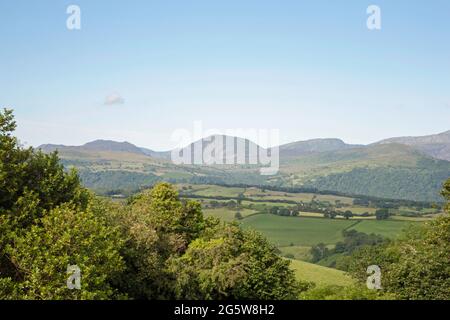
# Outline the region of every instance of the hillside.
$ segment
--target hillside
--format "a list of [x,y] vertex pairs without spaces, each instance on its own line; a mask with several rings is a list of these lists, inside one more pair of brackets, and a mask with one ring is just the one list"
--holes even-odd
[[281,169],[287,181],[294,185],[301,185],[325,191],[343,192],[347,194],[368,195],[377,197],[416,200],[423,201],[443,201],[439,193],[443,183],[450,175],[450,162],[432,158],[411,147],[395,143],[390,144],[380,144],[330,152],[326,152],[290,159],[285,159]]
[[[214,164],[216,162],[220,164],[239,164],[244,165],[249,164],[258,164],[259,153],[265,149],[248,139],[237,137],[222,135],[213,135],[194,142],[183,148],[179,151],[181,155],[189,154],[190,156],[186,158],[192,163]],[[197,152],[201,152],[200,157],[197,156]]]
[[387,144],[396,143],[410,146],[415,148],[430,156],[440,159],[446,160],[450,161],[450,130],[439,134],[416,137],[399,137],[386,139],[378,142],[375,144]]
[[347,286],[353,284],[354,280],[344,272],[339,270],[326,267],[298,260],[290,260],[291,263],[290,266],[294,271],[298,280],[305,281],[314,282],[316,285],[321,286],[335,285],[338,286]]
[[314,140],[301,141],[285,144],[280,146],[280,153],[281,157],[293,157],[311,154],[320,152],[335,151],[353,148],[361,146],[359,145],[355,145],[347,144],[343,141],[339,139],[312,139]]
[[[444,180],[450,176],[450,162],[433,158],[413,146],[392,142],[380,143],[364,146],[347,144],[338,139],[319,139],[297,142],[280,146],[280,169],[278,174],[273,176],[260,176],[259,166],[254,164],[258,159],[251,155],[250,151],[266,151],[248,139],[224,136],[212,136],[193,143],[180,150],[178,164],[171,161],[171,152],[157,152],[136,146],[130,143],[101,140],[94,141],[81,146],[44,145],[40,147],[44,152],[58,151],[65,166],[77,168],[86,186],[102,193],[117,190],[129,193],[162,180],[181,183],[271,185],[289,187],[305,187],[348,194],[426,201],[442,201],[439,191]],[[188,163],[195,163],[194,153],[196,149],[204,151],[200,161],[204,165],[193,165]],[[425,138],[419,141],[445,143],[445,134],[435,138]],[[237,149],[245,150],[244,157],[237,158]],[[219,149],[214,151],[212,142],[219,144]],[[213,157],[227,165],[215,164]]]
[[62,153],[73,152],[124,152],[137,154],[141,155],[145,155],[145,152],[140,148],[128,142],[119,142],[108,140],[94,140],[96,141],[89,142],[81,146],[72,146],[56,145],[48,144],[37,147],[45,152],[52,152],[57,150]]

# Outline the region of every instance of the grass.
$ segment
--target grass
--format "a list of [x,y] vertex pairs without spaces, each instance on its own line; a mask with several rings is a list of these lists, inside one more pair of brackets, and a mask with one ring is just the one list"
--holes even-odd
[[290,255],[294,257],[294,259],[298,260],[307,261],[311,258],[310,251],[311,247],[307,246],[288,246],[284,247],[280,247],[278,248],[281,252],[281,256],[288,257],[285,255]]
[[354,226],[350,228],[355,230],[369,234],[372,233],[378,234],[382,236],[390,238],[394,238],[398,236],[401,232],[403,230],[409,226],[410,224],[415,222],[409,221],[385,220],[365,220],[360,222]]
[[[241,203],[247,208],[239,210],[244,218],[241,222],[244,227],[253,229],[260,232],[282,251],[282,255],[288,255],[300,260],[308,260],[308,252],[303,248],[322,243],[332,246],[343,239],[342,230],[352,229],[369,234],[374,233],[389,238],[395,238],[411,223],[417,223],[428,219],[393,216],[390,220],[381,221],[375,220],[375,216],[363,217],[354,216],[351,220],[346,220],[339,216],[335,219],[325,219],[321,213],[300,212],[300,217],[286,217],[257,213],[264,211],[273,206],[293,206],[290,204],[271,202],[271,200],[281,199],[290,200],[311,199],[314,194],[297,194],[265,190],[264,192],[258,188],[241,188],[204,185],[192,185],[191,192],[197,195],[236,197],[241,193],[245,192],[246,196],[265,202],[254,202],[245,200]],[[339,197],[324,195],[317,195],[318,199],[333,202],[338,199],[347,206],[338,209],[342,211],[349,209],[356,213],[368,212],[372,214],[377,209],[350,205],[352,198]],[[225,221],[231,221],[235,220],[236,209],[224,208],[210,209],[204,209],[205,215],[217,217]]]
[[[236,220],[235,215],[237,211],[236,209],[220,208],[216,208],[214,209],[203,209],[203,212],[205,216],[210,216],[218,218],[224,221],[232,221]],[[242,209],[240,210],[239,210],[242,216],[242,217],[246,217],[250,215],[255,214],[257,211],[249,209]]]
[[224,187],[220,186],[213,185],[209,185],[205,188],[200,188],[194,191],[194,194],[201,196],[208,196],[206,197],[213,196],[234,197],[238,197],[240,193],[244,193],[245,192],[245,188]]
[[406,221],[386,220],[382,221],[372,220],[357,220],[331,219],[307,217],[286,217],[267,214],[258,214],[247,217],[242,221],[242,225],[246,228],[253,229],[260,232],[265,236],[275,245],[279,247],[298,246],[311,246],[319,243],[323,243],[327,245],[332,245],[343,239],[342,232],[344,230],[352,229],[369,234],[374,233],[389,238],[396,238],[409,224],[418,222]]
[[319,218],[297,217],[285,217],[268,214],[259,214],[248,217],[241,222],[245,228],[250,228],[260,232],[266,236],[272,243],[278,246],[288,246],[292,244],[304,246],[310,246],[322,242],[326,244],[334,244],[342,239],[342,230],[351,226],[356,221],[342,220],[334,220]]
[[293,193],[265,190],[267,191],[263,192],[259,189],[255,188],[246,188],[244,196],[254,199],[276,200],[287,200],[300,202],[301,201],[306,202],[310,202],[314,197],[320,201],[325,201],[333,203],[337,200],[346,205],[351,205],[354,198],[331,195],[326,195],[307,193]]
[[298,260],[291,260],[291,269],[293,269],[298,280],[314,282],[319,286],[333,285],[344,286],[348,286],[353,284],[354,280],[344,272],[339,270],[325,267]]

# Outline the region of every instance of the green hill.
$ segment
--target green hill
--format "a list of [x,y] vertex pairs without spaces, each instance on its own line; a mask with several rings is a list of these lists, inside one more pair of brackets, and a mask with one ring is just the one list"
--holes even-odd
[[296,260],[291,260],[291,267],[295,272],[297,279],[301,281],[307,281],[316,283],[316,285],[321,286],[333,285],[342,286],[347,286],[353,284],[354,280],[344,272],[339,270],[326,267],[302,261]]
[[397,144],[382,144],[329,152],[325,152],[286,160],[282,166],[282,172],[285,177],[285,184],[300,185],[326,191],[331,191],[357,195],[364,195],[385,198],[403,199],[423,201],[443,201],[439,194],[443,183],[450,175],[450,162],[432,158],[408,146]]
[[[439,192],[444,180],[450,176],[450,162],[433,158],[410,146],[393,143],[385,143],[366,146],[349,145],[337,139],[317,139],[280,146],[280,169],[278,174],[273,176],[261,176],[257,165],[176,165],[170,161],[168,152],[160,153],[137,147],[129,143],[99,140],[77,147],[69,147],[57,145],[44,145],[40,147],[44,152],[58,150],[63,163],[67,167],[76,167],[81,173],[83,183],[93,190],[104,193],[111,189],[131,192],[161,180],[177,183],[269,185],[285,187],[304,187],[353,195],[361,195],[386,198],[428,201],[442,201]],[[251,146],[259,148],[248,140],[240,139],[246,146],[246,153]]]

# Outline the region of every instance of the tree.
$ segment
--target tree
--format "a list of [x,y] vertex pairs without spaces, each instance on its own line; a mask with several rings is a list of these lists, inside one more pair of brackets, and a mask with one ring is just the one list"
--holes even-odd
[[319,261],[323,259],[328,256],[329,252],[329,250],[324,243],[320,243],[316,245],[312,247],[311,246],[310,253],[312,258],[311,259],[312,262],[314,263]]
[[23,277],[23,273],[18,269],[6,250],[14,244],[18,238],[24,236],[32,226],[41,224],[45,214],[63,204],[69,203],[77,210],[85,210],[87,206],[90,196],[89,192],[80,186],[80,182],[75,170],[67,174],[60,164],[56,153],[46,155],[31,148],[25,149],[21,147],[17,139],[13,135],[16,125],[12,111],[4,109],[0,114],[0,232],[0,277],[9,278],[15,281]]
[[352,217],[353,217],[353,213],[349,210],[348,210],[343,213],[343,217],[348,220],[349,219]]
[[119,224],[122,228],[123,238],[128,239],[122,253],[126,262],[126,269],[120,281],[120,289],[131,297],[138,299],[169,299],[174,298],[173,288],[174,284],[174,276],[168,268],[168,261],[184,253],[190,242],[198,236],[204,227],[204,222],[200,204],[192,201],[181,202],[175,189],[167,183],[159,183],[151,190],[145,191],[134,198],[119,216]]
[[384,209],[380,209],[376,210],[375,215],[377,220],[383,220],[388,219],[390,215],[389,210],[390,209],[382,208]]
[[[419,226],[411,227],[403,237],[396,241],[373,247],[366,247],[355,252],[349,266],[349,271],[358,279],[365,281],[367,274],[365,273],[367,266],[375,264],[380,266],[382,273],[382,285],[386,291],[394,294],[402,299],[450,299],[450,216],[447,208],[447,214]],[[450,178],[444,186],[443,194],[448,203],[450,199],[449,192]]]
[[289,261],[279,257],[274,246],[270,245],[265,238],[255,232],[243,231],[235,224],[223,224],[216,221],[210,220],[211,227],[206,228],[202,236],[192,242],[184,255],[173,260],[171,268],[176,275],[176,298],[181,299],[296,299],[301,291],[302,286],[295,279],[295,275],[289,268]]
[[271,206],[269,213],[270,211],[270,215],[271,214],[277,215],[279,212],[280,208],[277,206],[273,206],[272,208]]
[[[20,278],[14,279],[14,298],[27,299],[109,299],[122,296],[114,287],[113,283],[123,270],[124,264],[119,253],[122,243],[115,229],[109,228],[96,211],[96,208],[90,207],[85,211],[80,211],[69,205],[65,205],[52,210],[41,219],[39,224],[34,224],[23,236],[15,238],[15,242],[6,248],[6,253],[14,263],[16,270],[20,270]],[[81,290],[68,290],[67,285],[68,276],[66,272],[68,265],[77,265],[81,271]]]
[[[82,187],[75,171],[66,173],[58,158],[56,153],[46,155],[31,148],[23,149],[13,134],[16,126],[11,110],[4,110],[0,116],[0,297],[7,299],[111,298],[115,292],[111,285],[115,274],[121,270],[121,260],[117,253],[120,243],[114,236],[114,230],[107,230],[103,219],[94,215],[101,212],[95,208],[93,196]],[[83,290],[70,293],[66,286],[66,269],[69,262],[79,264],[85,277]]]

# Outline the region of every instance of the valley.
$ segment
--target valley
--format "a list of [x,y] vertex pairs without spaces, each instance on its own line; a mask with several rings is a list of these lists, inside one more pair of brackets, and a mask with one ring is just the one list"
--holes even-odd
[[[299,276],[300,280],[308,279],[319,285],[348,285],[352,280],[342,271],[336,269],[336,262],[343,254],[332,254],[317,261],[312,258],[312,248],[322,244],[329,250],[335,249],[337,244],[345,241],[345,232],[354,231],[368,235],[373,234],[383,239],[395,239],[404,231],[413,225],[432,220],[443,213],[443,208],[421,207],[416,203],[401,201],[373,201],[327,194],[301,193],[268,190],[263,188],[209,185],[178,184],[177,188],[180,194],[181,198],[199,201],[202,205],[204,215],[239,224],[245,229],[258,231],[277,247],[280,255],[292,261],[291,266]],[[377,219],[376,212],[384,207],[389,207],[389,218],[381,220]]]
[[[135,146],[131,143],[102,140],[93,141],[82,146],[43,145],[38,148],[47,153],[57,150],[66,168],[76,168],[86,186],[101,194],[112,194],[116,193],[129,195],[158,181],[167,181],[173,183],[211,184],[220,185],[234,185],[241,184],[259,186],[265,185],[282,188],[299,189],[348,195],[363,196],[391,199],[400,199],[427,202],[443,202],[439,192],[443,183],[450,174],[450,161],[445,160],[446,155],[435,158],[435,139],[431,145],[425,144],[429,137],[424,140],[417,148],[413,143],[401,144],[402,140],[384,141],[365,146],[347,144],[338,139],[319,139],[290,143],[279,147],[280,167],[278,174],[270,176],[261,176],[258,165],[246,164],[206,165],[175,165],[170,159],[170,151],[158,152]],[[450,131],[438,135],[440,144],[450,145]],[[250,148],[261,148],[248,140],[234,137],[245,145],[247,154]],[[184,149],[192,151],[199,142],[195,142]],[[230,137],[220,136],[225,141]]]
[[[62,163],[67,169],[74,168],[78,171],[83,184],[97,193],[118,202],[123,202],[126,198],[159,182],[166,181],[175,185],[182,199],[200,201],[204,216],[239,224],[245,229],[260,232],[277,248],[279,255],[289,260],[299,279],[311,281],[318,285],[350,285],[353,280],[346,275],[346,258],[355,248],[351,247],[342,251],[343,244],[361,241],[365,243],[393,240],[410,227],[433,219],[444,212],[440,191],[444,181],[450,176],[450,161],[435,158],[425,152],[422,143],[420,150],[409,144],[400,144],[398,140],[378,143],[366,146],[346,144],[338,139],[318,139],[309,141],[302,141],[280,146],[280,169],[278,175],[261,177],[258,165],[175,165],[170,160],[170,152],[159,152],[137,147],[129,143],[99,140],[77,147],[45,145],[40,147],[46,153],[58,151]],[[248,150],[252,141],[244,140]],[[186,149],[194,150],[194,143]]]

